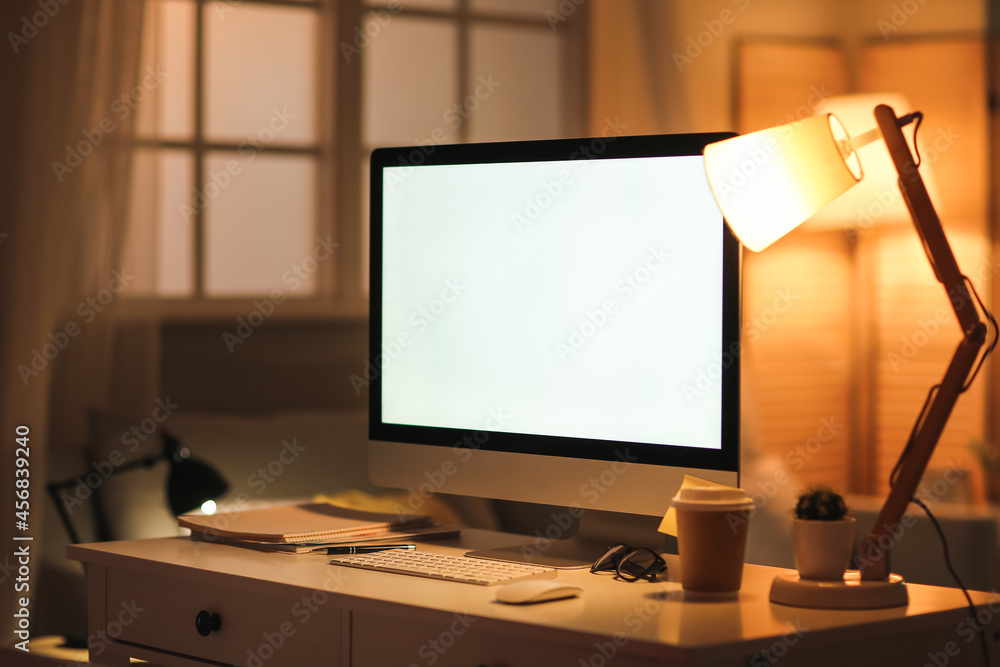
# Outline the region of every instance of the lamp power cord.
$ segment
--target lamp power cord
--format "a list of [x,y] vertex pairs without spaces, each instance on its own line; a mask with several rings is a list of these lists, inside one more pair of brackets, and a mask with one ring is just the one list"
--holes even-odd
[[980,639],[983,656],[983,664],[990,667],[988,643],[986,636],[986,625],[977,623],[976,618],[977,614],[976,607],[966,587],[955,569],[951,560],[950,553],[946,537],[938,521],[926,504],[914,496],[910,501],[923,509],[935,529],[942,545],[945,566],[966,599],[970,614],[971,627],[975,630]]

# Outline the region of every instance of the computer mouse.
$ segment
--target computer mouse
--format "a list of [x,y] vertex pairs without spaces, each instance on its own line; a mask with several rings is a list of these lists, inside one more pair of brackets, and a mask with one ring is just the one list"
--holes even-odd
[[496,593],[496,600],[503,603],[512,604],[530,604],[568,598],[577,596],[582,590],[581,586],[550,579],[534,579],[507,584],[499,588]]

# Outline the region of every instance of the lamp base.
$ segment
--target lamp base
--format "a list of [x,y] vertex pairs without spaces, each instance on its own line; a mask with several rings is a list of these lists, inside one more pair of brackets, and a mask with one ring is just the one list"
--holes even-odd
[[900,575],[890,574],[888,581],[874,581],[862,580],[859,572],[855,570],[848,570],[841,581],[826,581],[802,579],[797,573],[779,575],[773,580],[769,600],[774,603],[798,607],[829,609],[874,609],[904,606],[908,604],[908,596],[904,580]]

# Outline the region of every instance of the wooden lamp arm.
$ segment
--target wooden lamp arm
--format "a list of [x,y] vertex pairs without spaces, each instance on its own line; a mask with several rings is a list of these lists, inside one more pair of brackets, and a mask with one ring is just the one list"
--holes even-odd
[[899,177],[899,186],[936,277],[944,286],[964,335],[936,391],[932,392],[925,410],[921,414],[901,460],[894,483],[869,535],[861,543],[858,555],[862,579],[885,580],[890,574],[889,551],[900,535],[902,517],[916,491],[930,459],[958,397],[962,393],[986,339],[987,327],[981,318],[961,272],[902,132],[902,127],[912,121],[913,117],[898,118],[892,108],[880,104],[875,110],[875,117]]

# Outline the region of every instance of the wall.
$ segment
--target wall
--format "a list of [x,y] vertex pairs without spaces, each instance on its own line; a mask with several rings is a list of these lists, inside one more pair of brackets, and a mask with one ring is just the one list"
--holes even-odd
[[591,127],[600,127],[604,118],[618,116],[634,125],[629,134],[715,131],[735,128],[732,76],[734,45],[741,38],[753,36],[841,40],[853,52],[862,39],[899,39],[932,33],[945,34],[986,30],[987,10],[984,0],[879,0],[875,1],[857,0],[675,0],[667,3],[654,0],[592,0]]
[[162,393],[183,406],[186,413],[206,412],[240,414],[259,414],[295,409],[325,410],[362,408],[367,405],[367,388],[351,382],[351,376],[363,376],[368,356],[367,321],[349,319],[333,321],[310,320],[266,322],[242,343],[227,346],[223,335],[234,333],[239,325],[235,319],[229,321],[169,323],[162,327],[161,355]]

